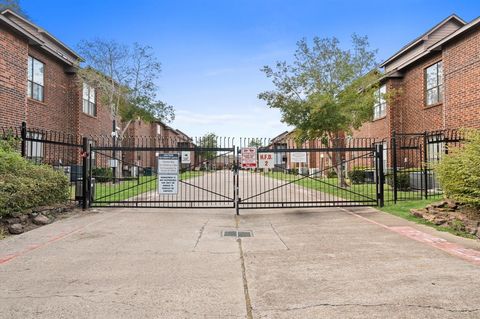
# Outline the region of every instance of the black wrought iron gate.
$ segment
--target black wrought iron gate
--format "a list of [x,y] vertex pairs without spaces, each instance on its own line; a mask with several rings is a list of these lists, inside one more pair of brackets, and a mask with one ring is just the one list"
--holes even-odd
[[[384,169],[383,144],[376,144],[367,139],[318,140],[299,143],[292,140],[272,141],[253,139],[240,139],[238,148],[234,146],[234,139],[222,138],[194,139],[161,138],[125,138],[119,141],[110,138],[96,139],[87,144],[88,161],[86,159],[89,205],[93,207],[147,207],[170,208],[236,208],[237,214],[242,209],[308,207],[383,206]],[[172,181],[172,189],[163,192],[162,170],[159,166],[163,157],[177,161],[178,174],[167,181]],[[242,167],[242,152],[253,147],[256,153],[255,167]],[[268,158],[270,162],[264,165],[262,158]]]

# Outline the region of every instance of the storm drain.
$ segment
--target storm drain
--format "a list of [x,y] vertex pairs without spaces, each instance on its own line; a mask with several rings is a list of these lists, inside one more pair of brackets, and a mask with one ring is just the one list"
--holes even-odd
[[253,232],[251,231],[244,231],[230,230],[226,230],[221,234],[225,237],[253,237]]

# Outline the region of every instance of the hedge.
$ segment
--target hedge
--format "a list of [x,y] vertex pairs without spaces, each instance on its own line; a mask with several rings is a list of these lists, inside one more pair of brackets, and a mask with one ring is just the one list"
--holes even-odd
[[10,215],[13,213],[40,206],[50,205],[67,201],[69,197],[69,182],[66,176],[61,172],[53,170],[50,166],[44,165],[36,165],[21,157],[13,145],[17,141],[0,141],[0,217]]
[[443,157],[439,163],[434,166],[435,171],[446,196],[463,203],[472,205],[480,209],[480,130],[471,130],[466,132],[466,139],[463,147],[450,148],[449,153]]

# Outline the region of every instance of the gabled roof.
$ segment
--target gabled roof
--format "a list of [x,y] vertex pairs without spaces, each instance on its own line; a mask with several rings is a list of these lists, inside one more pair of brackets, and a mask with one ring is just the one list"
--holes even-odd
[[449,22],[454,22],[460,25],[465,26],[467,23],[462,19],[455,14],[452,14],[430,29],[426,32],[407,44],[398,51],[393,55],[382,63],[381,62],[380,67],[383,67],[394,60],[402,55],[407,51],[412,48],[416,46],[427,39],[428,39],[428,36]]
[[[74,51],[65,44],[56,38],[47,31],[9,9],[6,9],[0,13],[0,21],[2,21],[16,31],[23,35],[30,40],[32,44],[40,46],[43,49],[69,65],[73,65],[82,58]],[[21,25],[22,23],[32,29],[30,30]],[[18,24],[15,20],[22,21]]]
[[394,77],[398,75],[398,71],[404,68],[413,62],[423,57],[424,57],[433,52],[438,52],[442,47],[446,43],[455,39],[459,36],[467,32],[475,27],[480,26],[480,17],[478,17],[441,40],[433,44],[427,48],[420,54],[400,65],[392,73],[385,75],[389,77]]

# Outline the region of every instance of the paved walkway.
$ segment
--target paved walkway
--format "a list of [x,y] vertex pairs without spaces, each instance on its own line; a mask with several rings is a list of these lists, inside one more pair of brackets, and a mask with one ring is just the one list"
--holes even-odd
[[[478,242],[459,238],[365,208],[352,211],[337,208],[266,210],[243,211],[240,217],[235,217],[233,210],[178,210],[140,208],[136,209],[103,209],[98,213],[89,213],[63,220],[0,242],[0,318],[480,318],[480,312],[480,266],[474,259],[465,258],[435,244],[442,240],[469,253],[480,248]],[[255,237],[238,239],[221,236],[222,230],[237,229],[253,231]],[[422,236],[412,236],[412,231],[418,231]]]

